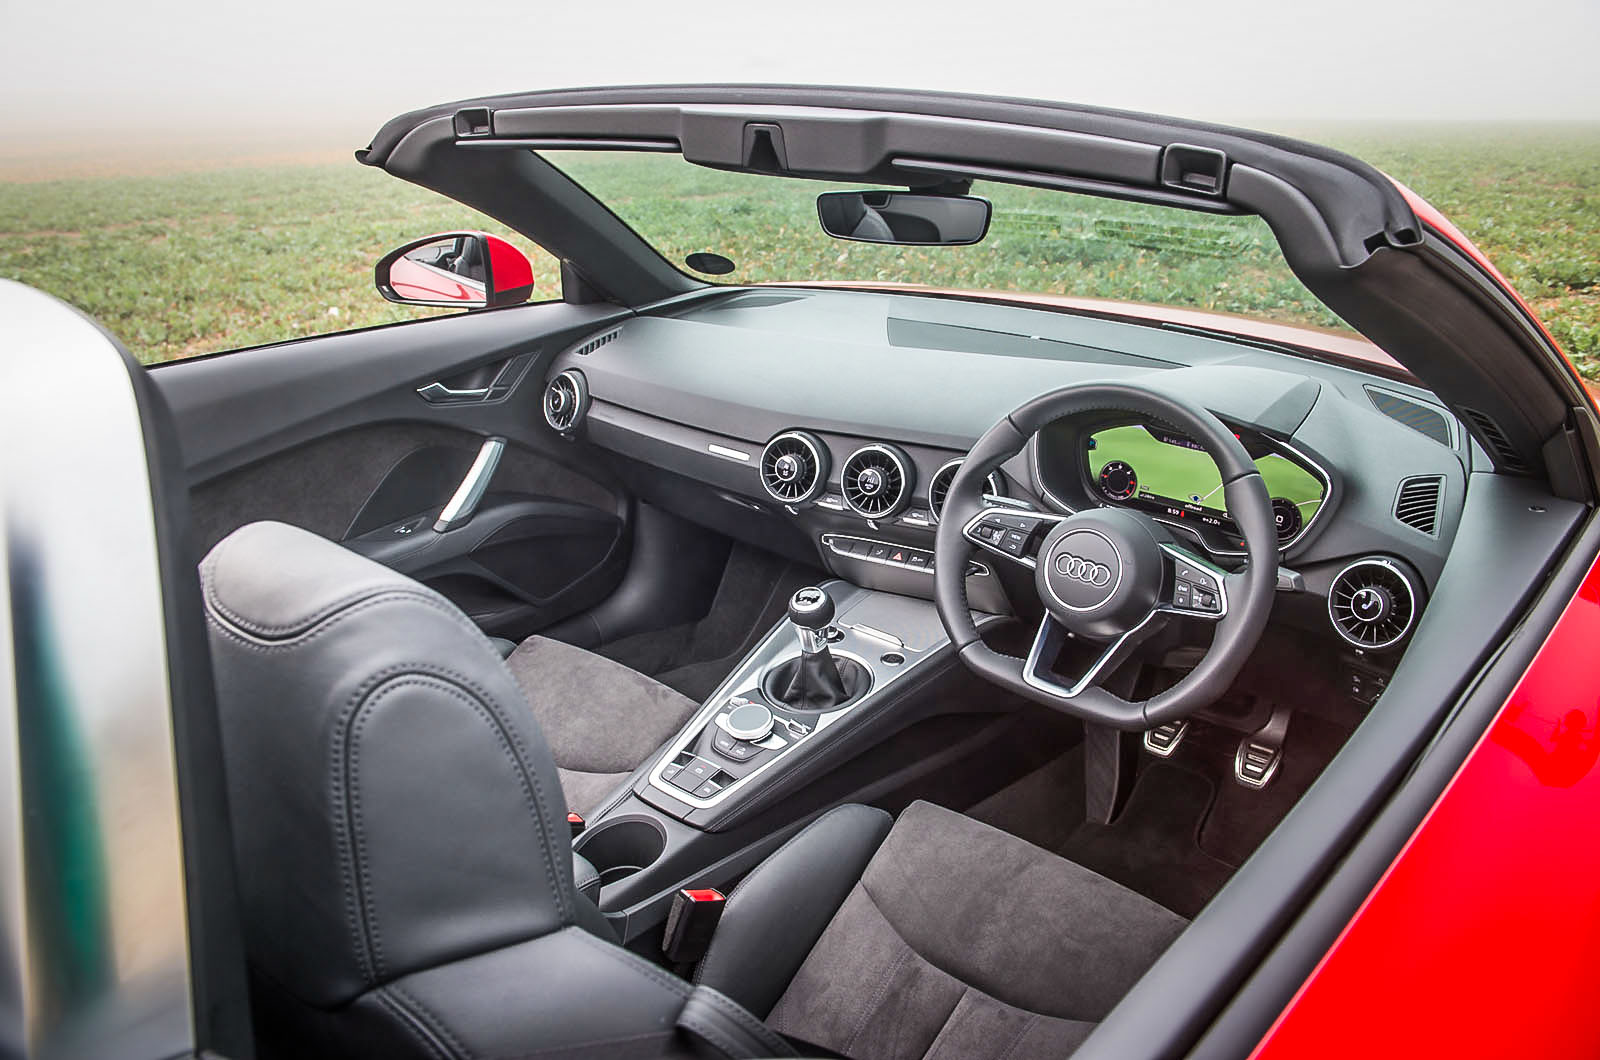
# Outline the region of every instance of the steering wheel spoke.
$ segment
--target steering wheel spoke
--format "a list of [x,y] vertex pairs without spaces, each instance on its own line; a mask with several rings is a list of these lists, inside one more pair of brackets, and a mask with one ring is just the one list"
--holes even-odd
[[1221,620],[1228,612],[1229,586],[1237,577],[1178,545],[1163,543],[1161,547],[1165,562],[1162,594],[1156,610],[1214,622]]
[[981,508],[963,525],[962,536],[979,547],[1030,569],[1036,568],[1039,548],[1044,538],[1065,516],[1028,509],[1017,509],[1007,506],[994,505]]
[[1130,658],[1141,644],[1160,630],[1165,623],[1161,611],[1152,611],[1144,621],[1107,644],[1101,653],[1080,676],[1073,678],[1056,673],[1051,667],[1059,653],[1071,637],[1066,628],[1046,611],[1042,619],[1029,654],[1023,665],[1023,680],[1031,687],[1064,700],[1074,699],[1090,689],[1097,687]]

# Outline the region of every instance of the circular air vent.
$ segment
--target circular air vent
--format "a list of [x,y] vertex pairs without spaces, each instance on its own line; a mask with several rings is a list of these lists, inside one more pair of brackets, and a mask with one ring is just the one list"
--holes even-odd
[[789,430],[774,437],[763,450],[760,461],[761,481],[768,494],[781,503],[793,505],[804,503],[815,498],[825,486],[828,472],[828,451],[821,441],[809,433]]
[[1402,639],[1411,628],[1417,612],[1417,596],[1410,578],[1395,564],[1383,559],[1363,559],[1345,568],[1334,578],[1329,595],[1329,612],[1331,620],[1338,633],[1352,645],[1367,650],[1378,650],[1392,646]]
[[[963,460],[958,458],[945,463],[934,473],[929,482],[927,498],[933,521],[937,522],[941,515],[949,489]],[[992,496],[1005,496],[1003,481],[997,470],[988,476],[985,483],[985,493]]]
[[569,368],[555,376],[547,386],[543,403],[546,421],[554,429],[563,433],[573,430],[582,419],[589,406],[589,393],[583,373]]
[[871,519],[889,518],[902,510],[910,497],[913,486],[912,464],[903,452],[891,445],[871,444],[856,450],[844,462],[841,475],[842,494],[846,504],[859,515]]

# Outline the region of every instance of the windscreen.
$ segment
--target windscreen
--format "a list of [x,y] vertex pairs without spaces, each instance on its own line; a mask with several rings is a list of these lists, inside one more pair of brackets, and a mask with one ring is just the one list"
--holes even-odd
[[975,182],[970,193],[990,200],[994,210],[987,237],[970,246],[896,246],[847,241],[826,235],[818,222],[817,196],[823,192],[874,187],[707,169],[668,153],[553,151],[541,155],[589,191],[681,271],[710,282],[916,285],[948,290],[1101,299],[1229,313],[1284,324],[1349,330],[1292,275],[1268,226],[1258,217],[1213,214],[994,182]]

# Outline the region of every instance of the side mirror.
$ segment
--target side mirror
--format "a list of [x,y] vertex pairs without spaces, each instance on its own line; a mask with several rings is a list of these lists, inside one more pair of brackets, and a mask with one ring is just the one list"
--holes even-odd
[[910,192],[856,191],[822,193],[817,201],[819,219],[825,232],[836,238],[873,243],[907,245],[969,245],[982,241],[988,230],[992,209],[989,201],[979,197]]
[[373,277],[378,290],[387,300],[408,305],[472,309],[513,305],[526,301],[533,292],[533,269],[525,254],[504,239],[481,232],[454,232],[426,237],[402,246],[379,259]]

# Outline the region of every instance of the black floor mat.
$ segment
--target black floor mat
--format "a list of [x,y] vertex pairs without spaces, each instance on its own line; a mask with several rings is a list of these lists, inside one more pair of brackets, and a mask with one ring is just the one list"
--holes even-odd
[[[1200,835],[1200,847],[1213,856],[1234,865],[1241,865],[1294,806],[1343,745],[1350,730],[1311,714],[1297,713],[1292,718],[1284,743],[1284,754],[1279,769],[1266,790],[1249,789],[1230,778],[1223,782]],[[1207,772],[1231,770],[1239,736],[1228,734],[1229,742],[1207,764]],[[1203,748],[1196,747],[1196,755],[1203,754]],[[1181,748],[1180,757],[1190,749]]]
[[1202,851],[1197,838],[1215,793],[1212,782],[1205,776],[1162,761],[1149,764],[1139,776],[1126,806],[1110,826],[1083,822],[1055,852],[1146,896],[1184,917],[1194,917],[1231,875],[1234,867]]

